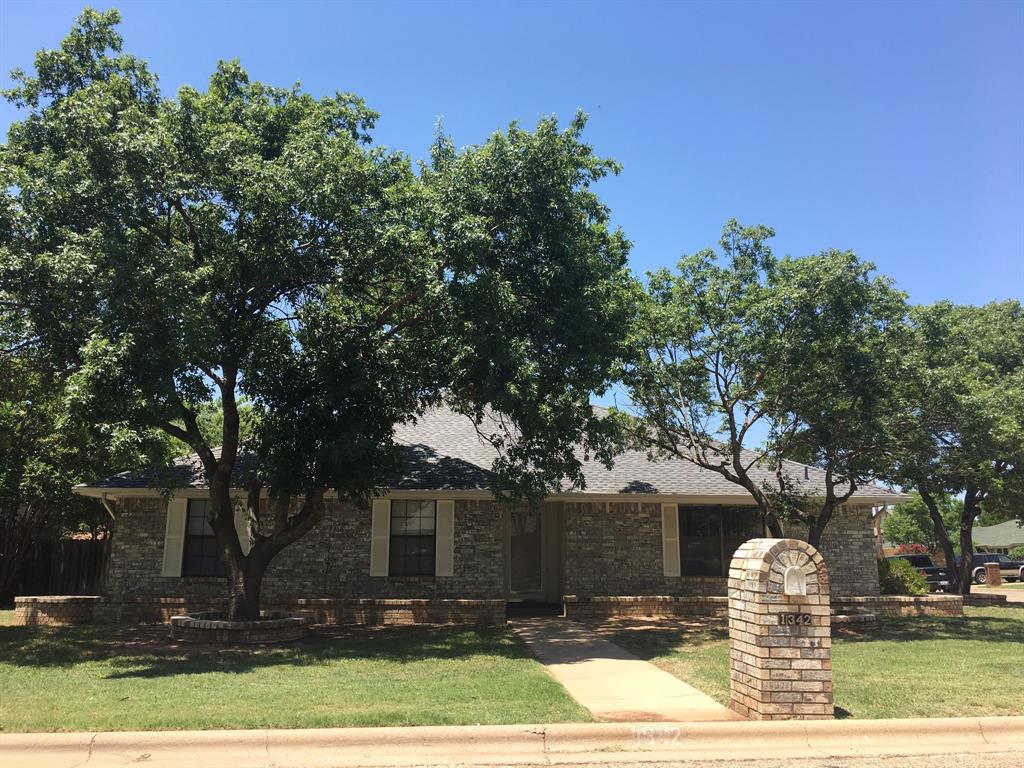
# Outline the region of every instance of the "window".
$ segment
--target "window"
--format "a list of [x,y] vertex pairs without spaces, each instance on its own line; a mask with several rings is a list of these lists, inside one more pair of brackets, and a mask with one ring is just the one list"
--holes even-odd
[[225,574],[225,569],[221,559],[214,532],[210,522],[212,510],[210,500],[192,499],[188,501],[188,507],[181,576],[221,576]]
[[389,568],[389,575],[395,576],[406,575],[435,575],[435,551],[436,501],[395,500],[391,502]]
[[680,555],[683,575],[700,576],[726,576],[733,553],[743,542],[763,535],[763,525],[759,511],[755,508],[743,507],[695,507],[679,506]]

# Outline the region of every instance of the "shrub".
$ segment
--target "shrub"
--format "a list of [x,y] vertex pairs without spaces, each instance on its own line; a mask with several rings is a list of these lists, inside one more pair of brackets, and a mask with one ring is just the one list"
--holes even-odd
[[1012,548],[1009,552],[1009,557],[1014,560],[1019,561],[1024,561],[1024,545],[1020,545]]
[[907,561],[899,559],[894,560],[882,559],[877,562],[881,594],[904,595],[921,595],[928,594],[930,590],[926,578]]
[[930,554],[928,547],[922,544],[916,543],[909,544],[901,544],[896,547],[895,554]]

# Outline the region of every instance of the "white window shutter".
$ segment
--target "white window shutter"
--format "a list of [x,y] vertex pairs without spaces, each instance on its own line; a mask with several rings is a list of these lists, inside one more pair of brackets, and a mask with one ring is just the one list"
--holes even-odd
[[678,504],[661,504],[662,518],[662,537],[664,576],[669,577],[681,577]]
[[236,503],[234,513],[234,521],[236,530],[243,554],[247,555],[251,548],[251,542],[249,537],[248,524],[248,511],[245,503]]
[[184,498],[172,498],[167,505],[167,512],[162,569],[161,575],[167,577],[180,577],[182,564],[186,525],[187,521],[188,500]]
[[453,500],[437,500],[435,539],[436,544],[435,563],[435,577],[449,577],[454,575],[454,521],[455,505]]
[[389,566],[390,532],[391,502],[387,499],[374,499],[372,504],[370,570],[370,576],[383,577],[388,576]]

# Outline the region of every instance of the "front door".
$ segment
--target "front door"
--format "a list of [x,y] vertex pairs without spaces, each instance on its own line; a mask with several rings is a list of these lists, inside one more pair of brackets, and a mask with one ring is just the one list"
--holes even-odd
[[541,511],[537,510],[510,510],[508,521],[509,584],[510,600],[538,600],[543,598],[544,584],[544,536]]

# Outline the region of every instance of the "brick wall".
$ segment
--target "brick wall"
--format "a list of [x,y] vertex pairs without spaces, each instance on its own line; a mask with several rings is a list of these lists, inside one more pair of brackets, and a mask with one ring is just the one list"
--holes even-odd
[[[660,503],[625,503],[573,502],[565,504],[566,520],[565,592],[569,595],[587,596],[636,595],[684,596],[725,596],[727,587],[726,577],[664,577],[663,570]],[[820,549],[831,572],[833,596],[879,595],[876,559],[870,508],[845,508],[836,512],[825,531]],[[806,539],[806,530],[792,525],[786,533],[796,538]]]
[[621,595],[696,596],[725,596],[728,580],[724,577],[664,577],[660,503],[592,502],[567,502],[565,506],[566,538],[564,585],[566,594],[582,597]]
[[[369,577],[371,512],[329,500],[321,525],[281,553],[270,565],[263,586],[263,602],[289,604],[298,599],[366,599],[503,600],[505,596],[505,560],[502,518],[505,506],[495,501],[457,500],[453,577]],[[612,596],[718,597],[726,595],[727,581],[724,577],[663,576],[660,503],[625,502],[565,502],[563,593],[581,598]],[[190,610],[216,608],[224,595],[224,581],[219,578],[161,577],[166,511],[162,499],[154,498],[124,498],[117,506],[116,531],[112,539],[107,584],[112,603],[130,606],[146,602],[149,613],[164,612],[154,600],[188,598]],[[827,530],[821,549],[832,574],[834,596],[879,594],[869,509],[838,512]]]
[[[454,576],[450,577],[369,577],[371,524],[370,511],[332,501],[326,502],[325,518],[318,527],[280,553],[268,568],[261,593],[266,604],[303,598],[380,598],[491,599],[504,597],[504,567],[501,507],[496,501],[456,501]],[[140,598],[189,598],[198,607],[213,606],[224,594],[223,578],[161,577],[166,517],[165,504],[158,498],[126,498],[118,505],[108,573],[108,594],[115,600],[129,603]]]
[[15,617],[14,624],[20,626],[68,626],[93,623],[97,607],[103,603],[103,598],[96,596],[17,596],[15,600]]
[[[857,507],[847,506],[835,512],[824,532],[819,549],[829,570],[831,597],[864,596],[879,595],[876,543],[874,539],[870,507]],[[806,527],[790,525],[785,527],[787,535],[806,540]]]

